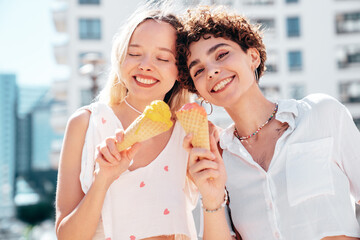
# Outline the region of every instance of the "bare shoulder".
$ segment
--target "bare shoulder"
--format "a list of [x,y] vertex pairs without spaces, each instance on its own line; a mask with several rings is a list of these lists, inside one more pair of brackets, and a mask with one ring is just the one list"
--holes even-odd
[[68,121],[67,126],[68,130],[72,129],[80,131],[85,130],[88,128],[90,116],[91,116],[91,112],[85,109],[79,109],[71,115]]
[[[89,121],[91,114],[88,110],[82,109],[72,114],[68,121],[65,133],[61,157],[61,163],[69,162],[74,162],[73,159],[79,159],[80,163],[81,153],[84,143],[87,130],[89,125]],[[76,154],[76,158],[75,157]]]

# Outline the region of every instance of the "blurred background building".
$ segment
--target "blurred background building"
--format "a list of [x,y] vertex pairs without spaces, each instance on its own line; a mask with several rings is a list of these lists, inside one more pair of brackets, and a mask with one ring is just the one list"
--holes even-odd
[[[65,77],[54,76],[50,87],[24,87],[16,85],[16,74],[0,73],[0,157],[0,223],[0,239],[18,239],[13,233],[21,230],[11,230],[12,225],[3,220],[18,216],[22,221],[33,225],[47,218],[53,219],[53,204],[56,182],[56,176],[61,146],[67,120],[76,109],[91,102],[105,83],[110,62],[111,45],[113,36],[141,2],[140,0],[126,1],[100,0],[49,0],[52,4],[51,11],[56,34],[53,44],[53,52],[57,64],[67,73]],[[260,86],[267,97],[275,101],[281,98],[292,98],[299,99],[311,93],[326,93],[338,99],[348,107],[356,124],[360,129],[360,0],[354,0],[198,0],[174,0],[181,9],[200,3],[227,5],[249,17],[252,22],[261,24],[264,31],[264,42],[267,47],[268,59],[266,63],[267,71],[260,81]],[[55,239],[52,224],[46,223],[35,228],[31,239]],[[225,110],[216,108],[214,113],[209,118],[217,125],[225,127],[231,122]],[[48,234],[41,234],[46,230]]]

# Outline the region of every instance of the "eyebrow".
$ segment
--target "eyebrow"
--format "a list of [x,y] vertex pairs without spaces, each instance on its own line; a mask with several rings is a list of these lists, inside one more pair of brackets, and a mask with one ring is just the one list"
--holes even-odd
[[[210,55],[211,54],[215,51],[220,47],[225,46],[229,46],[228,44],[224,43],[220,43],[218,44],[217,44],[213,46],[207,51],[206,55]],[[200,62],[199,59],[197,59],[193,61],[189,64],[189,71],[190,71],[192,67],[193,67]]]
[[[159,50],[168,52],[175,56],[175,55],[172,50],[171,50],[167,48],[161,47],[157,47]],[[138,44],[130,44],[129,47],[142,47]]]

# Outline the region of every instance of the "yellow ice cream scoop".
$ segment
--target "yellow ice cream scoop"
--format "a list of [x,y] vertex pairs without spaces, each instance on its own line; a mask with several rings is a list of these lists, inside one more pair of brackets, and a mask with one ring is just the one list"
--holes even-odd
[[134,121],[125,131],[124,136],[124,140],[117,144],[118,151],[123,151],[137,142],[141,142],[160,134],[168,130],[172,127],[173,123],[171,120],[171,114],[169,106],[164,102],[160,100],[154,100],[151,104],[147,106],[142,114],[134,120]]
[[146,107],[143,113],[144,117],[149,119],[155,122],[161,122],[166,124],[170,127],[169,128],[173,125],[173,122],[171,120],[171,114],[169,106],[163,101],[159,100],[156,100]]

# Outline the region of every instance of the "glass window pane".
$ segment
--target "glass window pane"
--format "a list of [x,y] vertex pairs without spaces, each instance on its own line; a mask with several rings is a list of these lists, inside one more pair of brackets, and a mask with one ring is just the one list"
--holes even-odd
[[79,35],[80,39],[92,39],[97,40],[101,39],[101,24],[100,19],[79,19]]
[[296,37],[300,36],[300,22],[299,17],[291,17],[287,18],[287,36],[290,37]]
[[91,4],[98,5],[100,4],[100,0],[79,0],[79,4],[82,4],[80,5],[85,4],[83,5],[87,4]]
[[290,51],[288,54],[288,63],[289,71],[297,71],[302,70],[302,53],[299,51]]

